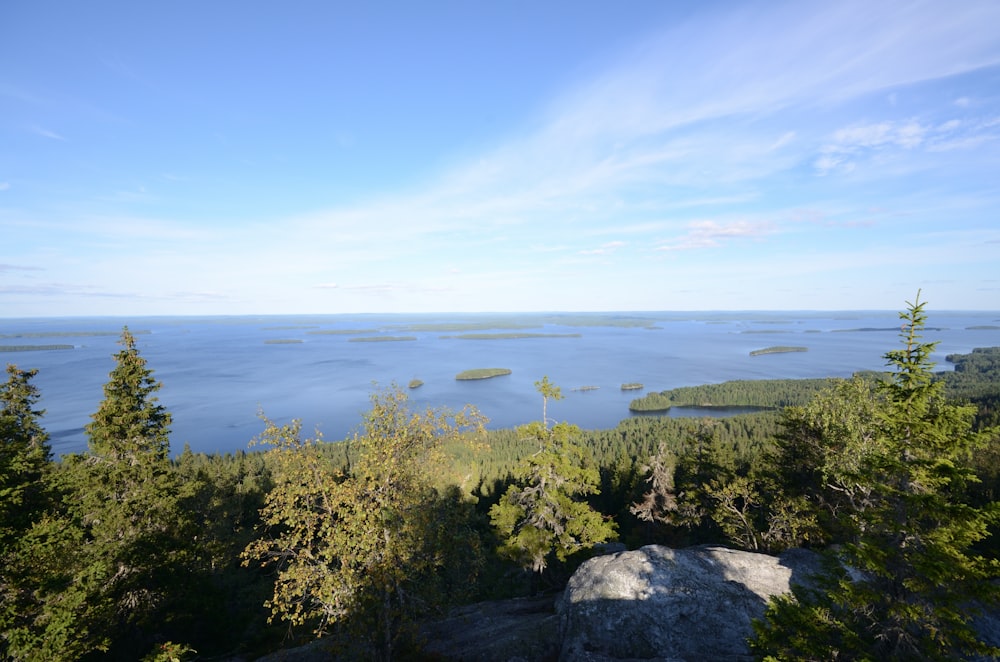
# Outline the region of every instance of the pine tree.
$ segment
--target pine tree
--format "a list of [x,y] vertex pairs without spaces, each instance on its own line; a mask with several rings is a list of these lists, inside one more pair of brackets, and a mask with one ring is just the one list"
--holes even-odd
[[[834,556],[833,570],[816,591],[797,590],[794,597],[779,598],[771,603],[764,622],[758,625],[755,650],[774,659],[893,659],[940,660],[1000,653],[979,641],[969,621],[979,605],[996,603],[999,589],[992,583],[999,565],[974,554],[973,545],[988,535],[987,527],[998,518],[996,503],[980,509],[964,501],[966,487],[976,479],[968,465],[969,455],[984,438],[972,430],[974,408],[946,402],[940,381],[934,381],[930,357],[936,343],[920,342],[926,316],[919,298],[902,313],[902,348],[884,355],[893,370],[890,380],[872,385],[871,398],[878,405],[862,425],[830,425],[831,434],[812,440],[850,458],[841,465],[826,463],[830,485],[853,485],[854,497],[839,506],[838,517],[849,521],[839,527],[853,535]],[[858,421],[848,409],[839,417],[833,409],[831,421]]]

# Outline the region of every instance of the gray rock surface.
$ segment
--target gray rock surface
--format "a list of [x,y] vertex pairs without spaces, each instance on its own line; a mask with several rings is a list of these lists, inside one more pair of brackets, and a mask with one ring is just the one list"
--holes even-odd
[[429,658],[460,662],[540,662],[557,659],[559,654],[558,621],[554,607],[555,595],[487,602],[465,606],[452,610],[446,618],[423,627],[421,633],[427,642],[424,651]]
[[801,549],[779,557],[708,546],[676,550],[661,546],[650,546],[595,558],[584,563],[574,574],[557,605],[561,638],[561,661],[642,660],[742,660],[750,658],[746,640],[752,633],[751,621],[763,615],[767,601],[772,595],[789,592],[792,582],[804,583],[819,570],[819,557]]
[[[804,550],[791,550],[779,558],[707,545],[679,550],[650,545],[634,551],[623,551],[590,559],[575,572],[563,594],[479,603],[454,609],[444,618],[425,623],[420,633],[425,642],[424,659],[452,662],[544,662],[719,661],[723,662],[750,659],[745,640],[752,634],[751,620],[762,615],[769,596],[789,591],[790,583],[804,583],[820,569],[819,556]],[[278,652],[264,658],[267,662],[290,660],[357,659],[350,656],[333,657],[328,642],[320,641],[301,648]]]

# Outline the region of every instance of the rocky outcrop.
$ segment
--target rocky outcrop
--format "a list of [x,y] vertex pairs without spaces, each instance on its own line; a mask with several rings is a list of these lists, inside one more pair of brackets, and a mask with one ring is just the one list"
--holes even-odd
[[559,653],[558,620],[554,607],[555,595],[479,603],[451,610],[447,618],[430,624],[420,630],[426,641],[424,653],[431,659],[455,662],[540,662],[557,660]]
[[751,621],[762,616],[768,599],[776,594],[789,592],[792,582],[804,583],[819,570],[819,557],[801,549],[776,557],[710,546],[676,550],[660,546],[648,546],[641,549],[598,557],[585,562],[574,574],[557,605],[560,624],[561,646],[560,661],[635,660],[739,660],[750,659],[746,640],[752,633]]
[[[751,621],[762,616],[770,596],[789,592],[793,584],[807,584],[823,570],[820,556],[806,550],[792,549],[777,557],[711,546],[676,549],[649,545],[635,551],[622,551],[589,559],[573,574],[563,594],[479,603],[456,608],[445,618],[426,622],[419,631],[425,646],[416,658],[446,662],[670,662],[704,661],[739,662],[751,659],[746,642],[752,634]],[[329,641],[321,640],[305,647],[272,653],[258,662],[362,659],[361,655],[336,655]],[[1000,646],[1000,612],[989,610],[972,621],[980,637],[989,645]]]
[[[789,591],[791,583],[803,583],[820,569],[819,556],[804,550],[792,550],[779,557],[708,546],[674,550],[663,546],[649,546],[633,551],[622,551],[589,559],[573,574],[563,594],[480,603],[456,608],[445,618],[426,623],[419,629],[424,645],[422,659],[455,662],[542,662],[705,661],[732,661],[750,659],[745,639],[752,634],[751,621],[763,615],[768,597]],[[359,659],[351,656],[334,657],[324,642],[316,642],[308,647],[269,656],[267,660]]]

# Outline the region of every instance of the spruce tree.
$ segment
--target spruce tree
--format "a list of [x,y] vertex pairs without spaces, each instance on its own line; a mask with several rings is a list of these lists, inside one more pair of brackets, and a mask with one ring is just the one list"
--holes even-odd
[[554,561],[565,561],[572,554],[613,538],[615,534],[615,525],[590,506],[584,498],[599,491],[600,477],[598,470],[587,462],[583,446],[578,442],[581,432],[578,427],[563,422],[548,427],[547,409],[548,399],[561,400],[561,391],[545,377],[534,385],[543,398],[543,419],[520,428],[522,436],[538,444],[538,451],[522,460],[516,471],[516,481],[490,510],[490,518],[502,541],[499,550],[501,554],[538,576]]
[[49,486],[50,452],[47,434],[38,421],[44,412],[34,409],[40,393],[30,380],[37,374],[37,370],[21,370],[13,365],[7,365],[8,380],[0,386],[0,658],[17,660],[33,658],[40,647],[34,622],[41,612],[39,601],[39,560],[44,557],[46,550],[35,544],[38,536],[32,532],[34,528],[41,528],[54,496]]
[[154,645],[158,614],[168,607],[182,583],[177,574],[182,571],[190,537],[188,518],[179,506],[180,482],[169,461],[169,434],[170,414],[154,395],[161,387],[137,349],[134,337],[125,326],[119,342],[124,349],[114,355],[115,365],[104,388],[104,398],[87,427],[88,453],[65,457],[63,470],[69,493],[67,517],[83,530],[87,542],[77,560],[81,577],[76,589],[86,590],[86,600],[95,612],[82,616],[78,627],[87,631],[90,643],[98,650],[109,649],[118,657],[138,655]]
[[0,548],[5,549],[28,528],[41,509],[45,507],[45,486],[43,480],[51,458],[48,435],[39,422],[44,412],[34,408],[40,396],[38,390],[31,382],[38,370],[20,370],[14,365],[7,365],[8,381],[0,386]]
[[133,461],[143,456],[165,460],[169,453],[169,429],[172,415],[159,403],[155,394],[163,385],[152,377],[152,371],[137,349],[135,338],[125,326],[119,342],[124,348],[114,356],[116,363],[103,390],[104,398],[86,429],[91,454],[109,461]]
[[996,504],[978,508],[965,501],[966,487],[976,480],[968,462],[970,454],[984,440],[973,428],[974,408],[946,402],[941,381],[934,381],[930,357],[936,344],[922,342],[920,334],[927,318],[919,296],[902,314],[902,347],[884,355],[892,371],[889,380],[871,385],[871,399],[878,404],[859,424],[851,405],[858,393],[841,403],[843,411],[830,410],[826,432],[810,441],[818,446],[817,457],[842,456],[843,462],[825,462],[825,480],[832,486],[851,485],[853,498],[838,504],[837,516],[845,521],[835,528],[852,536],[832,554],[831,574],[821,581],[818,590],[797,589],[794,596],[774,599],[758,629],[754,650],[773,659],[882,659],[941,660],[999,653],[979,640],[969,620],[979,606],[996,603],[999,591],[992,581],[999,565],[976,554],[972,546],[988,535],[987,527],[998,519]]

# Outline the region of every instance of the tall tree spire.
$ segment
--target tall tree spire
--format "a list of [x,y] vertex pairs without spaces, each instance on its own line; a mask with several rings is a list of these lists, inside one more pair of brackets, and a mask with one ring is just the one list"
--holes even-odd
[[86,428],[90,452],[95,455],[116,460],[133,459],[137,452],[149,452],[165,459],[169,453],[169,429],[172,415],[159,403],[155,394],[163,385],[154,379],[145,359],[140,355],[133,335],[125,326],[118,344],[124,348],[114,356],[116,363],[104,388],[104,398]]

